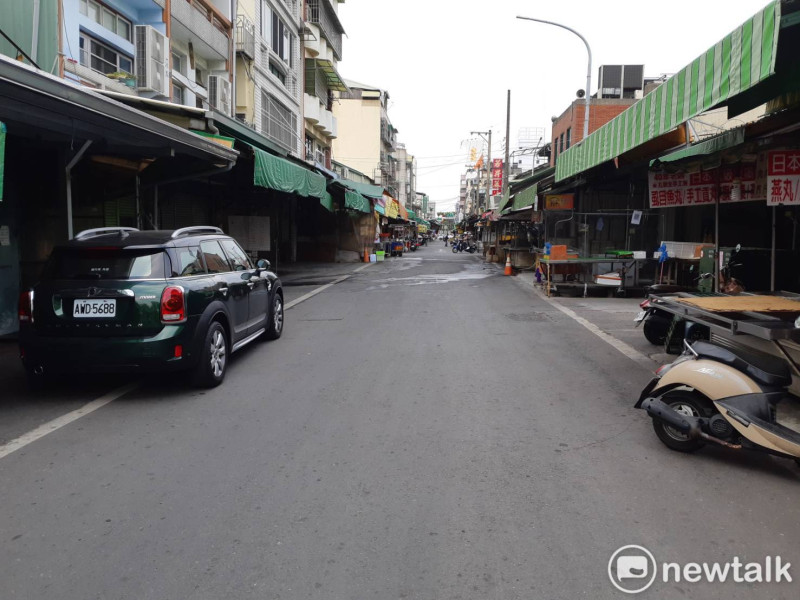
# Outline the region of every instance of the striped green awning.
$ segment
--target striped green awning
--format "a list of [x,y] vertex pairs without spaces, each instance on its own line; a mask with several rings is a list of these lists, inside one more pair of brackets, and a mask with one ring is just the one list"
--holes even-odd
[[531,206],[536,207],[538,188],[538,184],[533,184],[533,185],[518,192],[514,196],[511,210],[519,210]]
[[561,181],[614,158],[670,131],[690,119],[749,89],[774,74],[780,25],[780,0],[775,0],[648,95],[559,156],[556,162],[556,181]]

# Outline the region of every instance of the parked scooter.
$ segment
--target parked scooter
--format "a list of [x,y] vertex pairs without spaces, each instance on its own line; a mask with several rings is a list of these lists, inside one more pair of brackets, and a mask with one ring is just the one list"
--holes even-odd
[[455,240],[452,245],[452,252],[455,253],[459,252],[463,252],[464,248],[465,248],[465,244],[464,240],[460,239],[459,240]]
[[686,341],[684,353],[672,363],[659,368],[654,379],[645,387],[635,407],[643,409],[651,416],[655,433],[666,446],[676,451],[692,452],[711,442],[733,449],[748,449],[795,459],[800,465],[800,434],[776,422],[776,405],[790,394],[787,389],[791,382],[791,374],[787,363],[778,357],[739,349],[731,349],[702,341],[690,345]]
[[[642,324],[645,337],[651,344],[663,346],[673,320],[673,314],[658,307],[658,301],[650,295],[669,294],[692,291],[691,289],[682,286],[662,284],[655,284],[647,289],[648,297],[639,305],[641,309],[634,320],[634,328]],[[709,335],[707,328],[694,328],[690,342],[699,339],[708,339]],[[699,279],[706,279],[714,276],[710,273],[700,275]]]

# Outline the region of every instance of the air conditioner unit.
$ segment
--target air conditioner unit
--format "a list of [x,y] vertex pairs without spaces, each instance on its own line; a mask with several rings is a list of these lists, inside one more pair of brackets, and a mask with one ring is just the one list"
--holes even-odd
[[139,90],[152,91],[163,96],[169,96],[168,62],[169,52],[169,46],[168,39],[161,33],[149,25],[135,25],[136,53],[136,65],[137,85]]
[[208,81],[209,99],[209,103],[221,112],[227,115],[231,114],[231,83],[223,76],[209,76]]

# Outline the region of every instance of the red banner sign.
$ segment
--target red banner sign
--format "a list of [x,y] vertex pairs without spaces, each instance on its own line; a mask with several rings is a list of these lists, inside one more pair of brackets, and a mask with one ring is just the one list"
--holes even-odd
[[738,202],[765,199],[766,194],[764,189],[765,177],[762,160],[758,163],[741,163],[694,173],[649,173],[649,185],[650,207],[657,208],[683,206],[692,206],[715,203],[718,196],[720,203]]
[[769,151],[768,156],[767,184],[768,190],[767,205],[795,205],[800,204],[800,150],[785,150],[783,151]]
[[492,195],[497,195],[502,194],[503,186],[503,163],[502,159],[492,159]]

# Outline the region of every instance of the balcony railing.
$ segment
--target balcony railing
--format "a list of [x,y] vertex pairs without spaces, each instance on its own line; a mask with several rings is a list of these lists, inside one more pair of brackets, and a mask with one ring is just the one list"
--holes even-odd
[[331,6],[328,0],[307,0],[305,20],[318,26],[329,45],[333,50],[335,56],[338,62],[342,60],[342,35],[344,32],[343,28],[334,10]]
[[227,35],[230,35],[232,27],[231,22],[211,4],[203,0],[185,0],[199,12],[215,27]]
[[255,59],[255,27],[252,21],[242,15],[238,15],[236,23],[236,51],[245,55],[252,60]]

